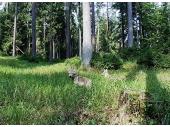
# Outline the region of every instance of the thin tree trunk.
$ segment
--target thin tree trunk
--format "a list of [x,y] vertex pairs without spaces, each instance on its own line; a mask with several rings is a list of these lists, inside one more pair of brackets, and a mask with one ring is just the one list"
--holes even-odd
[[52,41],[50,39],[49,43],[50,41],[49,48],[49,60],[51,63],[52,59]]
[[107,3],[107,23],[106,21],[107,25],[107,34],[108,36],[109,26],[109,16],[108,12],[109,14],[108,9],[108,1]]
[[128,2],[127,5],[128,3],[128,47],[132,47],[133,45],[133,25],[132,12],[132,2]]
[[65,30],[66,44],[66,56],[68,59],[71,55],[71,41],[70,26],[70,5],[72,5],[68,2],[65,2],[65,6],[64,4],[65,10]]
[[82,42],[81,39],[82,41],[81,36],[82,33],[80,27],[79,30],[79,56],[81,60],[82,56]]
[[16,27],[17,15],[17,3],[16,1],[15,8],[15,12],[14,21],[14,25],[13,38],[13,49],[12,56],[15,56],[16,54],[16,35],[17,31]]
[[29,40],[30,42],[29,37],[29,22],[27,20],[27,29],[28,33],[27,34],[27,52],[26,50],[27,54],[29,54],[29,44],[30,44]]
[[[123,10],[121,6],[120,10],[121,8],[121,32],[122,36],[121,34],[122,40],[122,45],[123,49],[125,47],[124,40],[125,42],[125,38],[124,29],[125,29],[124,26],[125,22],[124,24],[124,17],[123,13],[124,15]],[[120,43],[120,47],[121,49],[121,45]]]
[[35,58],[36,56],[36,3],[34,3],[36,2],[32,3],[32,57]]
[[8,14],[9,4],[8,2],[4,3],[6,4],[6,8],[5,6],[6,9],[5,10]]
[[45,44],[46,38],[46,24],[45,17],[44,17],[43,30],[43,36],[44,48],[44,55],[45,53],[46,49],[45,51],[46,47],[45,49],[46,46]]
[[59,59],[59,48],[58,39],[56,39],[56,59]]
[[97,38],[96,51],[97,53],[99,51],[100,43],[100,24],[98,22],[97,31]]
[[91,9],[92,13],[92,23],[91,21],[92,25],[92,39],[93,51],[95,52],[96,51],[96,47],[95,36],[95,13],[94,2],[92,2],[91,5],[92,9],[91,7],[92,11]]
[[137,33],[136,32],[137,36],[136,34],[137,41],[137,45],[139,49],[140,46],[140,42],[139,35],[139,20],[137,18],[136,22],[137,26],[137,31],[136,29]]
[[139,12],[139,28],[140,42],[141,45],[142,40],[144,36],[143,31],[142,18],[142,14],[141,9],[142,11],[142,7],[141,3],[139,3],[139,7],[141,10]]
[[91,25],[90,10],[90,3],[88,2],[83,2],[83,64],[85,68],[86,66],[86,68],[90,65],[90,61],[92,56],[92,50],[91,35]]
[[79,36],[79,56],[81,60],[82,58],[82,37],[81,24],[81,4],[82,3],[78,2],[78,9],[77,7],[78,11],[77,10],[78,14],[78,22]]
[[[2,30],[1,25],[0,23],[0,42],[2,42],[1,38],[2,40],[2,32],[1,28]],[[1,18],[0,20],[1,22]]]
[[55,58],[55,46],[54,37],[53,40],[52,44],[53,46],[52,45],[53,53],[53,61]]

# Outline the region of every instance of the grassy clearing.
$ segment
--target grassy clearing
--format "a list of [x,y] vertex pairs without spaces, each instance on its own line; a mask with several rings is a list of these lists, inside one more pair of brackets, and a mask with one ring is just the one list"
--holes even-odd
[[[108,116],[111,114],[114,114],[114,110],[118,104],[118,98],[121,90],[125,90],[127,89],[139,91],[143,90],[148,92],[152,95],[154,100],[158,101],[165,100],[170,101],[170,70],[156,70],[152,69],[148,70],[144,68],[138,66],[133,62],[126,62],[121,70],[111,71],[112,79],[105,78],[101,76],[101,74],[96,71],[87,72],[80,70],[81,75],[89,77],[93,83],[92,88],[88,89],[74,85],[72,80],[69,79],[67,72],[67,67],[64,62],[62,63],[51,64],[47,63],[30,63],[26,61],[20,60],[16,58],[6,57],[0,57],[0,124],[110,124],[111,122]],[[169,112],[168,111],[166,121],[170,123]],[[156,121],[158,123],[160,122]]]

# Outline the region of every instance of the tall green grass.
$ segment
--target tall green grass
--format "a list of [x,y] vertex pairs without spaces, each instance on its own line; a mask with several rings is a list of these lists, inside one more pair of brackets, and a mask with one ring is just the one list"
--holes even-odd
[[7,57],[0,57],[0,124],[110,124],[107,112],[107,108],[115,109],[117,107],[118,99],[120,91],[125,89],[138,90],[142,90],[150,92],[155,98],[155,100],[169,99],[170,85],[170,70],[147,70],[147,69],[138,67],[134,62],[128,62],[124,64],[122,69],[113,71],[109,71],[113,78],[111,79],[105,78],[97,71],[85,71],[81,70],[79,71],[80,75],[85,76],[92,79],[92,87],[88,89],[84,87],[76,86],[73,82],[68,76],[67,71],[67,66],[64,62],[62,63],[55,63],[51,64],[43,62],[37,63],[30,63],[26,61],[15,58]]

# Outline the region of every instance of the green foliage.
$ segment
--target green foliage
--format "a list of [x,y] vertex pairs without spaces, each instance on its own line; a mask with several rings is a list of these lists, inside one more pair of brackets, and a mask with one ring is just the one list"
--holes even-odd
[[138,64],[144,65],[148,67],[151,67],[155,66],[154,57],[154,55],[151,49],[149,48],[150,49],[146,49],[141,51],[137,61]]
[[134,47],[130,48],[122,48],[119,52],[120,55],[122,59],[127,60],[131,60],[137,58],[139,54],[139,49]]
[[144,49],[140,51],[140,55],[138,56],[137,63],[140,64],[144,65],[148,67],[154,67],[169,68],[170,66],[170,54],[163,54],[158,52],[158,50],[156,50],[149,48],[145,48],[147,49]]
[[102,69],[100,68],[114,69],[118,69],[122,66],[123,62],[121,58],[115,53],[110,53],[100,52],[95,54],[94,53],[91,63],[91,65],[97,68],[98,68]]
[[26,61],[38,63],[39,62],[46,61],[46,59],[45,59],[39,54],[37,54],[36,58],[32,58],[31,53],[30,55],[28,54],[24,54],[18,57],[18,58],[22,60],[26,60]]
[[161,54],[155,58],[156,63],[155,63],[157,67],[166,68],[170,68],[170,54]]
[[74,67],[79,68],[81,66],[81,62],[80,58],[76,56],[77,57],[70,58],[65,60],[66,65],[71,66],[69,67]]

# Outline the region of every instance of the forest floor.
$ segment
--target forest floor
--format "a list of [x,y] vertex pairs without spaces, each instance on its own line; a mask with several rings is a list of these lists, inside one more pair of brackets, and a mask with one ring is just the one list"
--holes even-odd
[[[92,87],[89,89],[75,85],[72,80],[68,76],[66,64],[64,62],[56,63],[45,63],[47,62],[31,63],[17,58],[7,57],[0,57],[0,124],[170,124],[170,111],[168,106],[170,99],[170,69],[147,69],[143,67],[139,67],[135,62],[125,62],[122,69],[118,70],[109,71],[110,75],[109,77],[103,77],[100,71],[93,69],[93,71],[87,71],[79,70],[79,74],[87,77],[92,80]],[[144,94],[145,97],[138,99]],[[147,97],[148,93],[150,97]],[[133,97],[129,96],[133,95]]]

